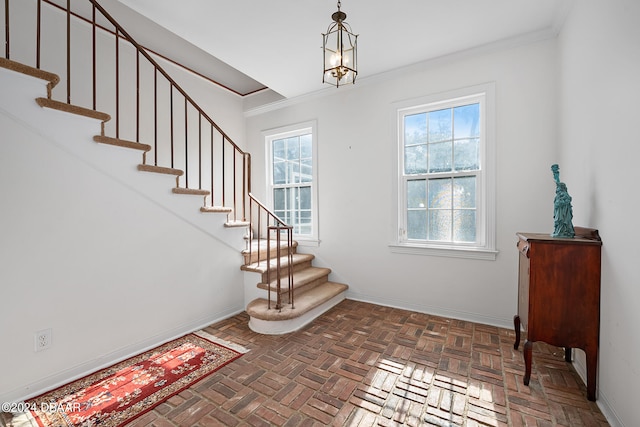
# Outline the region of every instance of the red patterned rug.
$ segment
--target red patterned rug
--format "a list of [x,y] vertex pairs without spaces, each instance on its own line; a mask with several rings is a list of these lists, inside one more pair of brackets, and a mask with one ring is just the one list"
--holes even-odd
[[190,334],[131,358],[30,400],[25,405],[33,419],[40,427],[85,427],[89,426],[110,427],[122,426],[225,365],[240,357],[242,353],[218,344],[194,334]]

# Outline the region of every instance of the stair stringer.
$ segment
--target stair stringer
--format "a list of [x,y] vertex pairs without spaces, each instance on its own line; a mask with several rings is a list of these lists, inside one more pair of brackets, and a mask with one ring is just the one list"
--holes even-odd
[[213,214],[200,212],[200,208],[203,204],[202,196],[175,194],[171,190],[177,185],[174,176],[137,171],[137,165],[141,163],[140,151],[116,146],[96,143],[93,138],[101,133],[101,124],[100,120],[42,107],[36,103],[36,99],[47,96],[47,81],[0,67],[0,109],[5,115],[35,131],[71,155],[156,204],[161,208],[170,212],[238,252],[245,246],[243,237],[246,233],[248,227],[224,227],[228,219],[228,214]]

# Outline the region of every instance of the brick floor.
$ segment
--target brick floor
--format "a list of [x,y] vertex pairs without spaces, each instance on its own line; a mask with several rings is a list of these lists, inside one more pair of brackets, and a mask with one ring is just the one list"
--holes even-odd
[[535,342],[530,386],[523,386],[524,363],[521,349],[513,350],[515,333],[511,330],[348,300],[346,300],[301,330],[282,336],[266,336],[253,333],[248,327],[248,317],[244,312],[206,328],[207,332],[250,349],[248,353],[131,423],[127,427],[154,426],[206,427],[211,426],[498,426],[609,426],[596,404],[586,399],[586,388],[570,364],[564,361],[564,350]]

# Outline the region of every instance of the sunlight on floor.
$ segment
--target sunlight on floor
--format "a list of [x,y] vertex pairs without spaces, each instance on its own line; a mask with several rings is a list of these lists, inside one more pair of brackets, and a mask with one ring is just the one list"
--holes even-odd
[[431,423],[439,425],[465,425],[468,419],[490,426],[497,426],[501,423],[495,411],[501,411],[492,404],[493,396],[490,390],[482,387],[481,382],[470,380],[466,381],[438,373],[437,369],[430,368],[412,363],[403,364],[387,359],[382,359],[377,363],[368,388],[358,396],[360,409],[356,411],[348,426],[375,424],[377,419],[409,424],[418,423]]

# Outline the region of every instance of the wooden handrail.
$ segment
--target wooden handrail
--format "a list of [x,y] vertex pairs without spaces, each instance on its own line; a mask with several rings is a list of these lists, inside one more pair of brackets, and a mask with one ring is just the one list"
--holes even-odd
[[103,15],[137,50],[141,54],[165,77],[178,92],[187,99],[192,106],[194,106],[201,115],[214,126],[214,127],[227,141],[233,145],[235,149],[244,154],[244,151],[238,146],[232,140],[198,105],[169,75],[147,52],[144,48],[133,39],[126,30],[120,26],[114,18],[95,0],[87,0],[89,1],[96,6],[96,7]]
[[257,204],[260,208],[267,212],[269,216],[270,217],[276,221],[281,225],[286,226],[286,223],[282,220],[265,205],[261,202],[251,193],[249,193],[249,197],[253,203]]

